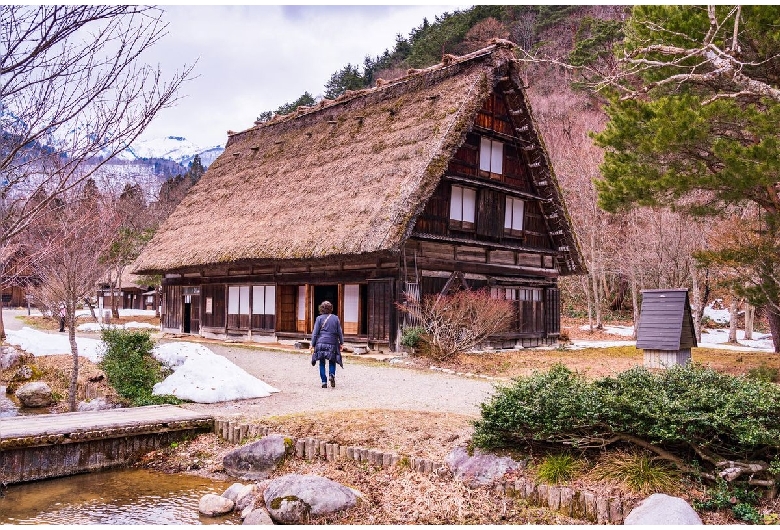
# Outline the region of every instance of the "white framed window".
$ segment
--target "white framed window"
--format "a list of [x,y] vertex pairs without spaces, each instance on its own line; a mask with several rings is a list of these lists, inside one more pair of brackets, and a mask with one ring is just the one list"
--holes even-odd
[[275,315],[275,285],[256,285],[251,287],[253,291],[252,302],[252,315]]
[[451,224],[459,228],[466,229],[474,229],[476,205],[476,189],[456,185],[452,185],[450,211],[450,216]]
[[516,301],[518,298],[518,290],[515,288],[493,287],[491,290],[491,297],[495,299],[503,300]]
[[228,286],[228,315],[249,315],[249,286],[244,285],[242,286]]
[[306,286],[302,285],[298,286],[297,307],[297,320],[304,321],[306,317]]
[[482,136],[480,144],[480,149],[479,166],[480,170],[499,175],[503,173],[503,150],[504,144],[498,141],[483,137]]
[[512,234],[517,234],[521,233],[523,229],[524,207],[524,201],[521,199],[507,196],[506,199],[504,232]]

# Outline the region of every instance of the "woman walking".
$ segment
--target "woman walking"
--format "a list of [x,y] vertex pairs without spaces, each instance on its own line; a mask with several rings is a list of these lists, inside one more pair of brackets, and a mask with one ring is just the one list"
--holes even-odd
[[[319,360],[319,366],[322,388],[327,388],[328,379],[331,387],[335,387],[335,381],[336,363],[343,368],[341,353],[343,342],[343,331],[339,318],[333,314],[333,306],[329,301],[325,301],[320,304],[319,309],[320,314],[315,321],[312,336],[310,349],[312,356],[311,363],[313,367]],[[329,376],[326,380],[325,362],[326,358],[328,360]]]

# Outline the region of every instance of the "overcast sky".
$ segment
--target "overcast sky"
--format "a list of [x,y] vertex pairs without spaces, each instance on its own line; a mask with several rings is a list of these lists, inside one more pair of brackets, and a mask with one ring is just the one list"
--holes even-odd
[[228,129],[238,131],[251,127],[259,112],[274,109],[308,91],[315,97],[324,92],[324,85],[335,71],[349,63],[362,65],[365,55],[374,57],[393,47],[398,32],[405,36],[427,16],[430,22],[441,13],[467,9],[467,5],[424,6],[166,6],[164,18],[169,24],[167,36],[146,54],[146,61],[170,72],[197,61],[194,73],[197,77],[182,87],[182,98],[175,107],[162,111],[140,139],[181,135],[203,148],[225,144]]

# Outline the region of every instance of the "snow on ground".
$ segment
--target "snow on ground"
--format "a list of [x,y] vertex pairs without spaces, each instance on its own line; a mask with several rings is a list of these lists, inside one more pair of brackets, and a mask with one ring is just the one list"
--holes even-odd
[[[754,340],[744,340],[744,330],[737,330],[737,340],[741,345],[727,344],[728,338],[728,329],[709,329],[703,331],[699,346],[717,349],[725,349],[737,351],[753,351],[770,352],[774,351],[771,335],[753,332]],[[636,342],[623,340],[607,341],[574,340],[570,349],[599,348],[622,346],[635,346]],[[633,333],[633,326],[604,326],[604,332],[608,334],[631,337]],[[589,329],[588,324],[579,328],[585,330]]]
[[93,323],[95,322],[79,324],[76,329],[79,332],[101,332],[104,328],[117,329],[115,328],[128,329],[146,329],[159,331],[160,327],[161,326],[148,323],[141,323],[132,321],[122,325]]
[[183,342],[163,344],[156,346],[153,352],[156,358],[173,369],[174,373],[163,381],[154,385],[154,394],[172,394],[182,399],[202,403],[211,403],[268,396],[279,390],[265,383],[244,371],[225,358],[217,355],[203,345]]
[[[175,372],[154,387],[154,394],[172,394],[182,399],[199,403],[214,403],[224,401],[265,397],[279,390],[252,376],[225,358],[214,353],[203,345],[185,342],[158,344],[151,353],[161,362],[171,367]],[[47,333],[26,327],[21,330],[7,330],[7,342],[17,346],[36,356],[62,355],[71,353],[67,334]],[[102,341],[97,339],[77,337],[76,341],[80,355],[96,363],[102,359],[104,348]]]

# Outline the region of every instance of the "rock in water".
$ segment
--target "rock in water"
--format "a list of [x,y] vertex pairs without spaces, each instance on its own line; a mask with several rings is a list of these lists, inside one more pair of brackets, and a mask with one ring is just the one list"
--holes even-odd
[[263,509],[254,509],[244,518],[243,525],[273,525],[274,523],[267,511]]
[[310,516],[315,516],[337,512],[354,507],[362,496],[359,492],[326,478],[315,475],[307,475],[289,474],[273,480],[268,485],[264,493],[266,508],[274,521],[289,524],[304,524],[308,522]]
[[663,494],[653,494],[638,505],[625,517],[624,525],[703,525],[702,521],[694,509],[683,499]]
[[234,502],[231,500],[216,494],[206,494],[199,500],[198,509],[201,514],[212,517],[226,514],[231,512],[234,507]]
[[23,385],[15,392],[16,396],[24,407],[35,408],[47,407],[54,402],[51,389],[45,382],[31,382]]

